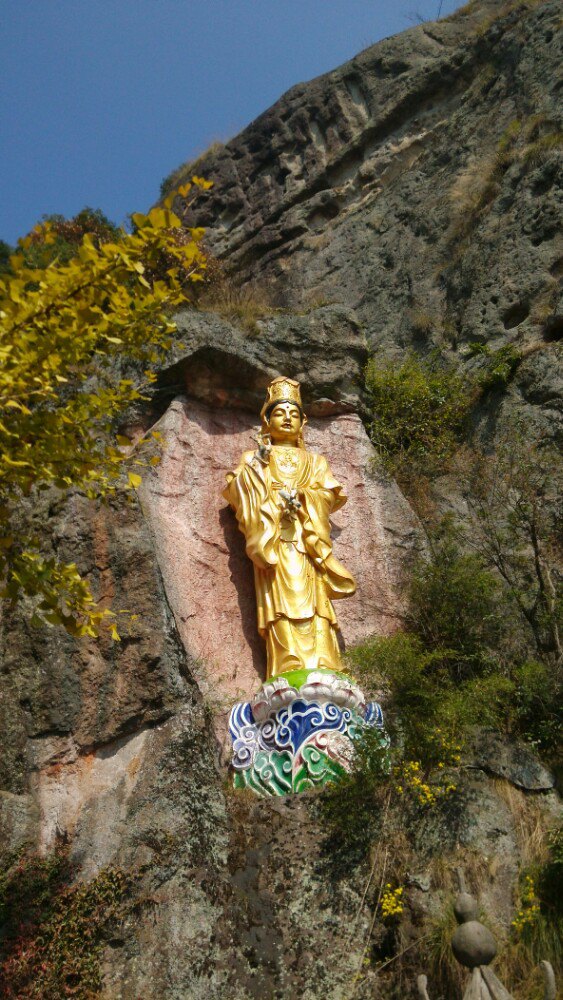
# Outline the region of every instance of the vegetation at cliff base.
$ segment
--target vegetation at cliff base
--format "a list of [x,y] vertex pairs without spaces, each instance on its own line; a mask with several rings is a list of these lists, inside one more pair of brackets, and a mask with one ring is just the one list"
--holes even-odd
[[132,880],[126,873],[115,867],[104,868],[90,881],[73,882],[74,871],[65,851],[58,850],[43,857],[24,854],[0,871],[0,1000],[61,1000],[66,997],[86,1000],[99,995],[102,982],[101,961],[103,948],[111,932],[124,914],[124,905]]
[[[76,490],[91,499],[102,497],[124,483],[134,489],[141,481],[133,466],[143,466],[143,458],[132,454],[130,439],[115,436],[115,418],[143,395],[155,376],[150,368],[164,356],[175,328],[170,312],[187,299],[187,286],[202,280],[207,260],[201,248],[202,229],[185,230],[170,206],[174,197],[186,198],[193,185],[186,185],[161,208],[133,216],[133,233],[115,228],[99,213],[86,210],[68,222],[56,216],[35,227],[9,259],[0,287],[0,577],[4,580],[2,596],[12,603],[26,597],[31,607],[32,621],[62,625],[73,635],[96,635],[100,625],[108,625],[114,636],[118,636],[112,611],[98,606],[87,582],[81,577],[74,563],[64,563],[42,553],[40,539],[18,532],[14,519],[28,497],[52,487],[62,491]],[[138,377],[116,377],[116,361],[136,361]],[[194,177],[194,186],[207,187],[208,183]]]
[[[369,859],[375,884],[372,922],[364,951],[365,961],[382,970],[390,962],[413,982],[420,968],[421,952],[401,951],[414,929],[398,890],[423,863],[432,873],[433,888],[442,887],[446,902],[457,892],[451,865],[472,870],[476,884],[489,877],[483,857],[460,856],[460,843],[450,839],[468,794],[468,777],[483,746],[525,745],[554,769],[560,769],[563,599],[560,574],[563,471],[560,456],[550,447],[530,443],[525,429],[515,420],[496,435],[494,451],[483,451],[472,433],[473,406],[489,392],[505,393],[522,356],[510,345],[495,352],[475,343],[465,355],[480,362],[463,378],[436,356],[423,361],[412,355],[398,365],[372,360],[365,373],[369,404],[368,427],[377,450],[379,471],[394,474],[424,523],[427,547],[411,564],[406,577],[402,626],[395,635],[375,637],[347,651],[348,667],[367,695],[383,701],[391,748],[385,753],[369,731],[359,738],[351,773],[321,798],[320,807],[329,832],[325,845],[334,865]],[[529,823],[521,792],[501,780],[496,790],[513,814],[519,853],[527,859],[520,873],[513,920],[508,933],[494,928],[501,946],[497,969],[518,997],[540,996],[538,962],[545,958],[557,966],[561,956],[561,833],[538,806]],[[425,921],[423,966],[437,996],[461,995],[465,980],[450,947],[456,924],[452,909],[446,905],[443,914]],[[385,914],[393,910],[393,925]]]

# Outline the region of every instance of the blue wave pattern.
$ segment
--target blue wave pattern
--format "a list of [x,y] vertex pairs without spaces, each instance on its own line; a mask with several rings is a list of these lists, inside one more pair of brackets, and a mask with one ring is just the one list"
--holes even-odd
[[280,709],[271,717],[259,724],[254,719],[250,702],[237,703],[232,709],[229,722],[229,729],[233,745],[232,765],[235,771],[244,771],[265,760],[264,752],[278,756],[283,753],[285,761],[296,758],[301,748],[315,735],[322,733],[338,733],[352,741],[365,726],[378,728],[382,735],[382,745],[386,745],[382,710],[377,702],[367,703],[365,717],[350,708],[341,708],[332,703],[320,704],[299,699]]

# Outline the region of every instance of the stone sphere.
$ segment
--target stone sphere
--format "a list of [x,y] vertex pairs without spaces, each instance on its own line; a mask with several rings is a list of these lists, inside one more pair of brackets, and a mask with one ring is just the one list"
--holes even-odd
[[452,949],[455,957],[459,963],[469,968],[489,964],[495,956],[497,951],[495,939],[489,930],[478,921],[471,920],[458,927],[452,938]]
[[454,912],[457,922],[461,924],[471,921],[476,921],[478,917],[478,904],[474,897],[466,892],[461,892],[456,898],[454,904]]

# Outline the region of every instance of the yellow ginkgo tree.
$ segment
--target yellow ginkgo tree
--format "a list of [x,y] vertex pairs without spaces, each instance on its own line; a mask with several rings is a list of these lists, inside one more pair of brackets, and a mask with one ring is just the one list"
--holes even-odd
[[[63,625],[72,635],[96,635],[101,625],[107,625],[117,638],[114,614],[97,605],[87,580],[81,577],[75,564],[44,556],[37,540],[14,531],[15,516],[24,498],[51,487],[64,491],[75,490],[94,500],[121,486],[136,487],[141,479],[131,468],[130,442],[114,434],[116,419],[132,402],[140,399],[155,376],[151,370],[168,349],[175,329],[171,315],[187,299],[190,284],[203,279],[207,259],[201,248],[203,229],[186,230],[173,208],[177,198],[186,199],[192,184],[188,184],[146,215],[132,215],[134,232],[120,231],[116,239],[103,243],[86,234],[74,257],[66,261],[46,258],[45,266],[29,265],[28,245],[39,240],[47,247],[54,236],[47,221],[20,242],[20,250],[10,258],[10,272],[0,280],[0,594],[5,601],[16,602],[26,596],[33,622]],[[123,359],[149,366],[141,379],[115,376]],[[210,183],[194,176],[194,185],[209,188]]]

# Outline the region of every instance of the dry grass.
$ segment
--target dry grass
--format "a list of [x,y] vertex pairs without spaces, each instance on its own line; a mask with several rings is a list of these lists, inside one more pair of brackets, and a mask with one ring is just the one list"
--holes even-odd
[[[531,954],[529,945],[521,941],[515,942],[511,941],[502,948],[496,961],[494,971],[503,984],[510,990],[514,1000],[544,1000],[543,978],[539,966],[539,961],[544,959],[552,951],[553,943],[546,934],[541,933],[536,952]],[[555,967],[556,977],[559,970]]]
[[424,339],[428,339],[433,331],[438,325],[436,319],[429,313],[420,308],[414,308],[409,310],[407,316],[414,334],[420,338]]
[[[469,974],[457,964],[451,949],[451,939],[457,925],[453,911],[453,901],[460,888],[458,871],[462,872],[465,888],[478,899],[483,885],[496,876],[494,860],[485,859],[479,852],[463,849],[453,855],[435,857],[430,866],[432,887],[444,896],[443,912],[430,925],[430,936],[424,947],[426,962],[424,970],[429,980],[430,994],[449,998],[462,997]],[[555,965],[560,944],[557,935],[557,926],[542,917],[535,923],[533,936],[526,940],[507,938],[500,929],[494,928],[500,952],[494,966],[496,974],[516,1000],[543,1000],[543,979],[538,962],[545,957]],[[544,864],[548,858],[548,820],[541,805],[505,781],[499,780],[495,782],[496,793],[507,806],[512,817],[523,867]]]
[[432,884],[447,897],[454,897],[460,890],[460,884],[459,875],[461,874],[466,891],[471,893],[478,897],[484,883],[489,881],[494,872],[491,868],[491,860],[486,858],[479,852],[466,848],[459,848],[454,855],[446,857],[440,855],[433,859],[431,866],[431,872]]
[[[495,965],[495,970],[500,979],[511,991],[515,1000],[543,1000],[543,979],[538,965],[542,959],[547,959],[556,964],[561,947],[556,923],[546,919],[542,912],[535,923],[532,932],[523,937],[511,938],[499,942],[499,956]],[[550,823],[549,816],[538,801],[531,798],[508,782],[498,779],[495,783],[495,790],[500,799],[505,803],[512,817],[523,870],[539,868],[549,860],[549,844],[548,839]]]
[[457,962],[454,957],[451,946],[452,937],[457,927],[457,923],[453,910],[453,904],[451,901],[445,909],[441,918],[434,923],[426,946],[428,963],[427,972],[429,983],[433,989],[433,996],[438,989],[441,995],[448,998],[461,997],[463,993],[463,988],[467,973]]
[[450,190],[450,199],[455,215],[450,227],[449,237],[452,242],[466,240],[479,220],[490,207],[500,193],[502,178],[513,163],[520,162],[524,169],[533,169],[544,163],[563,147],[563,134],[543,115],[533,115],[523,123],[517,119],[510,122],[500,137],[495,150],[481,157],[474,157],[457,177]]
[[548,850],[547,835],[550,827],[545,812],[541,807],[540,802],[534,800],[508,782],[502,779],[495,779],[494,784],[495,792],[507,807],[512,817],[520,855],[524,869],[533,864],[544,864],[548,857]]
[[217,154],[225,145],[224,141],[214,140],[210,145],[195,158],[182,164],[173,171],[162,181],[160,189],[162,198],[182,184],[191,179],[194,174],[197,174],[203,162],[208,156]]
[[[475,35],[479,38],[484,37],[495,24],[511,13],[516,10],[529,11],[545,2],[545,0],[509,0],[499,8],[499,10],[489,15],[479,22],[475,30]],[[462,8],[462,10],[473,7],[469,3],[466,8]]]
[[530,321],[532,325],[537,326],[544,327],[550,318],[554,315],[559,295],[559,281],[554,277],[550,277],[533,301],[530,312]]
[[224,276],[220,276],[209,285],[202,293],[198,301],[198,308],[219,314],[239,326],[251,337],[255,337],[261,334],[260,321],[272,315],[281,311],[273,306],[267,289],[251,283],[240,285],[236,283],[234,279]]
[[500,192],[500,181],[504,168],[504,158],[500,159],[498,151],[487,156],[472,159],[466,168],[458,175],[450,191],[450,200],[455,212],[455,217],[450,227],[450,239],[462,239],[468,236],[481,214],[494,200]]
[[[418,857],[401,822],[400,812],[390,809],[378,842],[372,849],[368,878],[360,905],[350,928],[350,942],[355,939],[368,911],[372,914],[369,930],[360,944],[364,956],[351,988],[351,998],[369,983],[370,996],[386,997],[390,973],[393,983],[401,982],[403,988],[413,983],[420,971],[428,975],[429,996],[457,1000],[462,997],[470,974],[456,962],[451,947],[451,941],[457,925],[453,911],[453,902],[460,889],[460,871],[464,888],[479,899],[485,885],[502,877],[499,858],[486,858],[478,851],[462,847],[451,853],[436,855],[428,865],[435,916],[426,917],[422,926],[417,922],[402,927],[396,944],[397,950],[390,959],[378,962],[377,955],[380,930],[377,918],[377,905],[383,883],[399,884],[408,880],[406,873],[417,870]],[[495,973],[516,1000],[543,1000],[543,980],[538,962],[544,957],[556,965],[557,956],[556,925],[543,919],[536,922],[532,940],[507,938],[499,928],[493,928],[499,947],[499,955],[494,964]],[[548,818],[539,803],[501,779],[495,782],[495,791],[508,808],[513,820],[523,866],[542,865],[548,858]],[[371,946],[373,950],[370,963],[368,957]]]
[[529,143],[522,151],[521,157],[524,163],[531,168],[535,168],[542,165],[550,159],[554,153],[563,149],[563,131],[555,131],[539,137],[536,141]]

